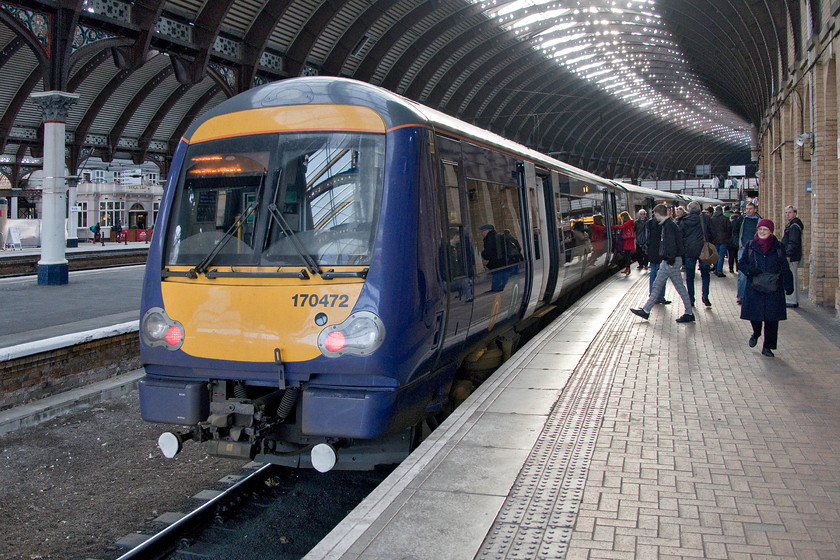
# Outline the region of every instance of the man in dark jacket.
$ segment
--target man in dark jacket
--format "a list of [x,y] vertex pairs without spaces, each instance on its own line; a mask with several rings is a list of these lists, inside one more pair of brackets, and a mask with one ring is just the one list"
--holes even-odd
[[638,217],[634,222],[635,236],[637,269],[648,268],[649,257],[648,254],[648,240],[646,230],[646,225],[648,221],[653,221],[648,219],[646,210],[643,208],[638,211]]
[[[647,249],[649,261],[649,295],[653,295],[653,288],[662,260],[659,251],[661,232],[661,225],[656,219],[650,218],[645,223],[645,237],[647,240]],[[664,283],[663,288],[656,299],[656,303],[663,304],[669,304],[672,302],[664,298]]]
[[701,213],[701,206],[697,201],[692,201],[687,206],[688,213],[681,221],[679,225],[685,246],[685,273],[687,287],[692,307],[695,302],[695,292],[694,283],[696,270],[699,264],[701,276],[702,302],[708,307],[712,307],[709,298],[710,272],[710,266],[699,260],[699,256],[706,241],[711,241],[711,219],[706,215]]
[[798,270],[802,257],[802,236],[804,228],[804,224],[797,216],[797,209],[790,205],[787,205],[784,211],[785,217],[787,220],[782,241],[793,277],[793,293],[786,296],[786,306],[795,308],[799,306],[798,296],[799,292]]
[[715,245],[719,255],[719,258],[715,268],[715,275],[719,277],[725,277],[723,270],[724,262],[727,254],[728,246],[731,235],[731,227],[729,218],[724,213],[722,206],[717,206],[711,219],[712,241]]
[[649,318],[651,310],[664,290],[666,281],[670,279],[681,298],[685,307],[685,313],[675,321],[679,323],[686,323],[695,321],[690,302],[689,295],[683,282],[680,270],[685,252],[685,248],[678,226],[668,216],[668,211],[665,205],[659,204],[654,209],[654,218],[661,227],[657,252],[662,261],[652,289],[649,298],[642,308],[636,309],[631,307],[631,312],[645,319]]
[[742,218],[740,212],[736,211],[730,215],[730,239],[727,250],[729,261],[729,269],[730,273],[734,273],[736,271],[739,248],[739,241],[738,237],[740,232],[741,222]]
[[[757,206],[751,201],[746,203],[744,216],[742,216],[739,234],[738,238],[739,242],[739,251],[738,256],[739,262],[745,246],[754,239],[757,229],[758,221],[761,219],[757,211]],[[743,300],[745,287],[746,289],[747,278],[745,274],[739,270],[739,274],[737,288],[737,303],[741,304]]]

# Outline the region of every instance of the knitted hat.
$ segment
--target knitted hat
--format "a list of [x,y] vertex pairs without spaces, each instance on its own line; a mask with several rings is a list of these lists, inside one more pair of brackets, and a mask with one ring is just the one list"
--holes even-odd
[[765,227],[769,229],[772,234],[774,231],[774,224],[772,220],[765,218],[764,218],[758,221],[757,228]]

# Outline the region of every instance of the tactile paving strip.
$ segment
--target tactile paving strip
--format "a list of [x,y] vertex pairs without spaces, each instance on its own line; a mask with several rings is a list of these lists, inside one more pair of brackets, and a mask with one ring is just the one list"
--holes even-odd
[[496,520],[475,557],[483,560],[562,559],[566,556],[582,499],[590,462],[595,446],[618,361],[628,336],[630,315],[622,302],[610,316],[576,367],[566,389],[553,407],[540,437],[532,450]]

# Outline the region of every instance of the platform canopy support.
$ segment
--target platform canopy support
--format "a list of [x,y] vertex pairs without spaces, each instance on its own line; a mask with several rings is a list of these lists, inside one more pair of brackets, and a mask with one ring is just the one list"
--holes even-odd
[[43,185],[41,241],[41,258],[38,263],[38,285],[54,285],[67,284],[69,280],[68,263],[65,257],[65,220],[67,213],[65,166],[65,126],[70,107],[78,101],[80,95],[57,91],[32,93],[29,98],[41,108],[44,127],[44,140],[43,163],[44,180]]

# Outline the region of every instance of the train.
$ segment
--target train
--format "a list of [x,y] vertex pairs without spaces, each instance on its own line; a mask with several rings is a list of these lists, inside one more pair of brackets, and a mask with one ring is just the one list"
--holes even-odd
[[465,397],[477,381],[475,364],[510,355],[523,335],[586,286],[598,281],[616,265],[615,241],[609,230],[618,214],[665,201],[680,202],[679,196],[604,179],[376,86],[344,78],[302,77],[266,84],[230,98],[197,119],[184,134],[175,151],[156,222],[143,281],[139,337],[144,376],[139,382],[140,415],[147,421],[183,427],[163,432],[158,443],[166,457],[174,457],[188,439],[207,447],[208,453],[320,470],[363,469],[399,462],[420,440],[423,428]]

